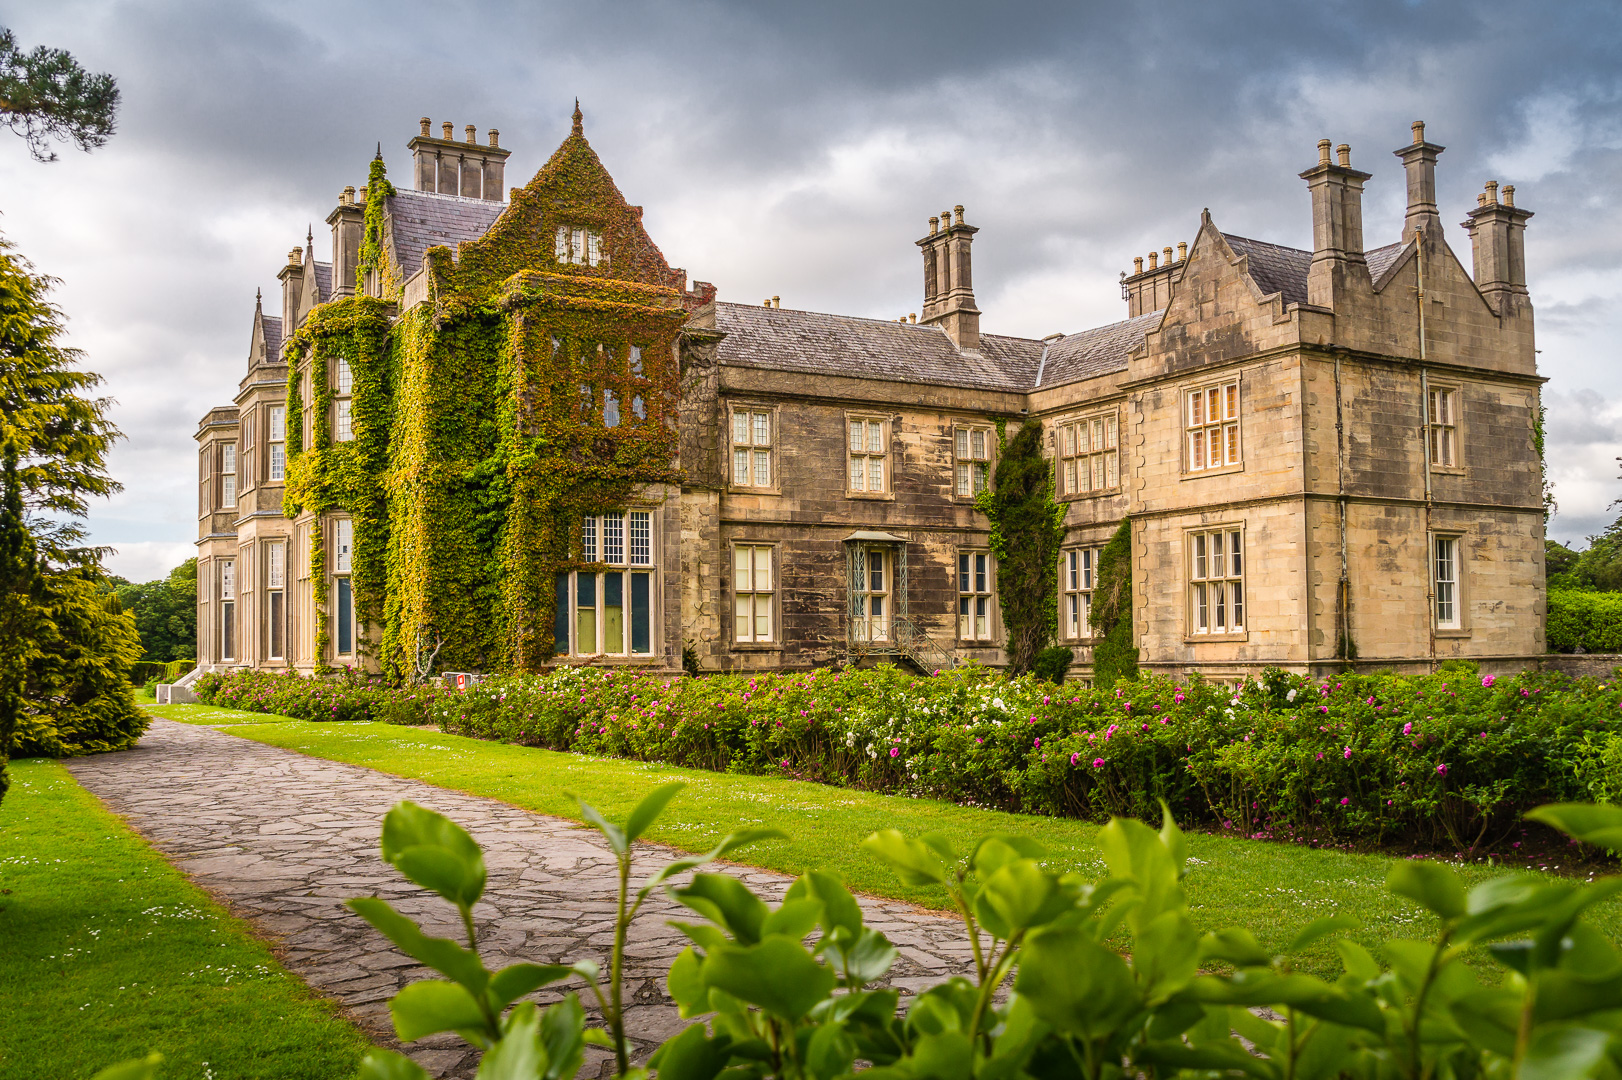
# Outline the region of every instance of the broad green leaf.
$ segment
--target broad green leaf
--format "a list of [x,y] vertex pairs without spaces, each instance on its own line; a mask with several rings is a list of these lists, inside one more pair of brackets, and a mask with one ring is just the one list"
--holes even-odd
[[919,1036],[960,1031],[967,1027],[969,1017],[950,994],[950,987],[943,984],[929,990],[915,999],[907,1012],[906,1027]]
[[1229,1017],[1218,1038],[1202,1040],[1203,1043],[1228,1041],[1228,1025],[1240,1036],[1265,1051],[1271,1056],[1276,1054],[1286,1030],[1282,1024],[1261,1017],[1244,1007],[1234,1007],[1221,1010]]
[[568,797],[574,798],[581,809],[582,816],[607,839],[612,850],[618,855],[626,855],[629,851],[629,843],[623,830],[609,821],[597,810],[572,791],[565,789],[563,793]]
[[574,973],[579,975],[589,983],[597,983],[600,977],[600,969],[594,961],[588,960],[580,960],[569,965],[570,970]]
[[1345,930],[1354,929],[1361,925],[1361,921],[1351,915],[1334,915],[1320,918],[1308,924],[1284,949],[1285,955],[1294,956],[1325,938]]
[[1188,856],[1187,841],[1183,834],[1176,824],[1167,802],[1161,798],[1160,803],[1162,809],[1163,821],[1159,836],[1165,849],[1169,853],[1180,879]]
[[558,1002],[540,1012],[539,1037],[547,1058],[547,1066],[543,1080],[572,1080],[582,1064],[585,1044],[585,1013],[577,995],[571,992]]
[[915,1042],[908,1060],[915,1076],[927,1077],[931,1080],[967,1080],[971,1077],[975,1057],[973,1044],[967,1034],[959,1031],[945,1031],[940,1033],[920,1035]]
[[1534,1032],[1525,1056],[1521,1061],[1518,1080],[1582,1080],[1599,1075],[1606,1058],[1606,1047],[1611,1037],[1607,1031],[1582,1028],[1540,1028]]
[[426,980],[409,984],[390,1001],[389,1007],[398,1035],[403,1042],[411,1042],[431,1034],[448,1031],[480,1033],[486,1038],[494,1038],[497,1032],[491,1030],[486,1016],[473,996],[460,984],[437,980]]
[[499,1013],[519,998],[555,981],[568,977],[573,972],[567,965],[538,965],[530,963],[519,963],[505,967],[490,977],[488,989],[493,1011]]
[[414,882],[436,892],[455,903],[471,906],[482,894],[486,877],[482,851],[467,831],[443,815],[408,801],[401,801],[385,815],[381,839],[382,858]]
[[996,913],[1000,937],[1006,938],[1015,932],[1041,925],[1057,916],[1062,907],[1056,909],[1050,902],[1058,891],[1057,881],[1032,860],[1021,858],[1001,865],[999,869],[984,880],[976,902],[976,912],[982,912],[988,907]]
[[1130,969],[1120,956],[1075,929],[1058,927],[1034,934],[1024,946],[1015,986],[1016,991],[1028,998],[1035,1013],[1062,1034],[1094,1039],[1109,1034],[1142,1008]]
[[946,835],[937,831],[919,836],[920,841],[932,849],[939,855],[946,866],[955,867],[959,861],[959,856]]
[[1205,935],[1200,942],[1200,957],[1203,961],[1212,959],[1225,961],[1240,967],[1270,965],[1272,956],[1260,946],[1250,931],[1240,928],[1230,928]]
[[864,926],[854,935],[842,927],[825,939],[824,955],[843,979],[860,986],[883,977],[898,958],[898,950],[882,933]]
[[938,852],[923,843],[906,837],[897,830],[889,829],[876,832],[861,842],[860,847],[891,864],[905,884],[913,885],[944,884],[947,880],[947,870]]
[[713,951],[704,963],[704,977],[710,985],[784,1019],[797,1021],[833,989],[836,980],[833,971],[819,963],[797,942],[784,937],[770,937],[751,947],[729,945]]
[[1524,815],[1526,819],[1544,823],[1586,843],[1614,850],[1622,849],[1622,807],[1606,804],[1588,804],[1566,803],[1541,806]]
[[1546,1023],[1574,1019],[1595,1013],[1622,1009],[1622,974],[1602,979],[1586,979],[1572,973],[1560,970],[1547,970],[1540,973],[1537,984],[1538,989],[1534,1007],[1534,1017],[1540,1023]]
[[728,875],[701,873],[695,875],[688,886],[671,890],[671,895],[684,905],[723,927],[741,944],[753,944],[761,940],[762,929],[768,913],[767,905],[757,897],[740,881]]
[[823,903],[815,897],[786,901],[768,914],[761,926],[761,936],[783,936],[798,940],[802,939],[816,927],[823,914]]
[[347,906],[356,912],[406,954],[462,985],[475,995],[485,993],[489,980],[489,975],[478,955],[449,939],[425,935],[414,921],[398,913],[385,901],[375,898],[355,898],[345,902]]
[[1134,1052],[1134,1061],[1178,1070],[1226,1072],[1237,1071],[1266,1080],[1275,1080],[1280,1075],[1276,1067],[1270,1061],[1252,1056],[1239,1042],[1213,1043],[1194,1046],[1169,1041],[1152,1043],[1140,1048]]
[[583,1040],[586,1044],[605,1048],[611,1051],[615,1049],[612,1035],[604,1028],[586,1028],[583,1034]]
[[730,943],[730,939],[718,927],[707,924],[696,924],[670,920],[667,924],[675,928],[706,953],[712,952],[716,949]]
[[1039,860],[1043,852],[1039,845],[1014,836],[992,835],[980,839],[970,859],[970,866],[983,882],[1004,866],[1021,859]]
[[766,839],[786,839],[788,835],[777,829],[749,829],[736,831],[727,835],[716,847],[706,853],[677,860],[662,868],[640,888],[637,895],[639,899],[645,897],[670,878],[723,857],[740,847]]
[[1358,1027],[1383,1035],[1386,1029],[1384,1019],[1373,999],[1364,993],[1343,991],[1312,976],[1301,974],[1282,975],[1268,970],[1242,969],[1229,977],[1205,976],[1193,980],[1178,997],[1182,999],[1249,1008],[1258,1006],[1289,1007],[1334,1023]]
[[1112,876],[1132,880],[1141,906],[1126,917],[1135,930],[1172,908],[1183,907],[1186,901],[1180,884],[1181,868],[1160,834],[1133,818],[1111,818],[1099,834],[1105,860]]
[[824,909],[820,920],[825,930],[831,932],[837,927],[842,927],[854,934],[862,929],[863,917],[859,903],[837,875],[823,871],[811,871],[796,880],[785,897],[785,902],[809,896],[821,901]]
[[804,1056],[807,1071],[819,1080],[832,1080],[849,1072],[856,1056],[856,1045],[840,1023],[827,1023],[818,1026],[807,1043]]
[[1176,1038],[1206,1019],[1208,1007],[1192,1001],[1179,1001],[1160,1006],[1153,1011],[1147,1031],[1151,1039]]
[[[430,1074],[412,1060],[394,1051],[372,1048],[363,1059],[356,1080],[431,1080]],[[99,1074],[96,1080],[105,1080]]]
[[633,809],[624,828],[624,836],[628,842],[637,840],[663,811],[671,800],[686,784],[682,781],[672,781],[654,789]]
[[538,1011],[534,1003],[524,1003],[515,1008],[505,1024],[500,1038],[484,1055],[476,1075],[477,1080],[538,1080],[544,1075],[548,1065],[548,1056],[539,1036],[539,1020]]
[[1140,929],[1132,950],[1132,967],[1148,1004],[1158,1004],[1194,977],[1199,967],[1199,938],[1185,909],[1173,909],[1165,912]]
[[163,1059],[162,1053],[154,1052],[141,1059],[132,1059],[109,1066],[101,1070],[94,1076],[93,1080],[156,1080],[158,1074],[157,1070]]
[[1358,943],[1344,939],[1336,942],[1336,949],[1348,974],[1360,981],[1371,980],[1379,976],[1381,970],[1379,964],[1368,950]]
[[1449,1010],[1454,1021],[1474,1045],[1508,1058],[1514,1057],[1521,1010],[1521,993],[1500,988],[1482,988],[1448,1003]]
[[649,1061],[650,1067],[656,1069],[661,1080],[713,1080],[725,1066],[730,1054],[731,1038],[725,1035],[710,1038],[703,1023],[688,1027],[661,1045]]
[[1444,920],[1456,919],[1468,913],[1468,905],[1466,893],[1456,873],[1450,869],[1435,863],[1417,860],[1405,860],[1395,864],[1387,875],[1386,890],[1416,901]]
[[678,1005],[681,1017],[687,1020],[709,1011],[709,988],[703,977],[702,962],[693,948],[688,947],[679,954],[667,972],[667,986],[672,998]]

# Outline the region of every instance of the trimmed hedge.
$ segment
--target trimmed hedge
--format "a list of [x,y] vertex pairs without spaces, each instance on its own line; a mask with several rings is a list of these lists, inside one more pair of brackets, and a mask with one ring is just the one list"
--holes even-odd
[[1572,653],[1579,651],[1591,653],[1622,653],[1622,593],[1559,589],[1551,589],[1549,593],[1546,626],[1548,649],[1553,652]]
[[1346,675],[1320,682],[1275,671],[1238,689],[1194,679],[1184,685],[1156,677],[1102,691],[1000,676],[972,666],[935,677],[912,677],[892,669],[671,679],[622,670],[565,667],[545,676],[494,679],[463,692],[432,688],[395,690],[353,675],[337,682],[260,674],[209,675],[198,681],[197,694],[209,703],[310,719],[370,719],[401,723],[435,723],[448,732],[559,750],[650,760],[719,771],[782,775],[883,792],[931,797],[1001,809],[1102,820],[1112,814],[1155,820],[1162,798],[1186,821],[1204,820],[1252,837],[1302,834],[1479,851],[1536,804],[1622,796],[1622,738],[1612,731],[1622,706],[1622,686],[1546,673],[1495,679],[1460,670],[1430,676]]

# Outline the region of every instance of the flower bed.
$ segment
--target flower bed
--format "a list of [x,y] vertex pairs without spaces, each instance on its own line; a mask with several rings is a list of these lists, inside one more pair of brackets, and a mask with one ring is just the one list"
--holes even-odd
[[1545,802],[1617,798],[1622,742],[1611,730],[1622,707],[1622,687],[1544,673],[1497,679],[1463,671],[1428,676],[1348,675],[1321,681],[1275,672],[1238,690],[1220,684],[1152,678],[1101,691],[966,668],[932,678],[911,677],[891,668],[692,679],[569,666],[542,677],[495,678],[468,690],[392,689],[352,676],[342,682],[248,673],[200,679],[198,696],[212,704],[312,719],[367,719],[436,724],[448,732],[553,749],[665,762],[710,770],[784,775],[883,792],[935,797],[973,805],[1101,820],[1112,814],[1155,819],[1162,798],[1185,820],[1206,820],[1247,836],[1316,833],[1333,838],[1476,849],[1513,825],[1522,811]]

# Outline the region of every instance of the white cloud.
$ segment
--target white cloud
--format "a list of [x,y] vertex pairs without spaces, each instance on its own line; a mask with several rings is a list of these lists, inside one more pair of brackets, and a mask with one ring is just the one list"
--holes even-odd
[[177,542],[145,541],[118,544],[116,550],[105,558],[104,564],[110,572],[133,582],[144,582],[166,577],[171,570],[197,553],[193,543]]

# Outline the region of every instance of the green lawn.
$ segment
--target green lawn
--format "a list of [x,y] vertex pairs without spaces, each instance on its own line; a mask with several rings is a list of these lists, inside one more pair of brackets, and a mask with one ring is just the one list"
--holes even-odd
[[[837,870],[857,890],[934,907],[946,906],[941,891],[902,885],[884,865],[856,849],[859,841],[878,829],[895,828],[912,835],[941,831],[962,851],[985,832],[1020,832],[1046,845],[1050,866],[1102,877],[1105,872],[1095,841],[1098,826],[1073,820],[979,810],[930,800],[899,798],[770,777],[736,776],[624,760],[596,758],[482,741],[423,729],[371,723],[325,724],[298,722],[204,706],[166,706],[152,711],[168,718],[206,724],[245,723],[225,729],[241,737],[496,799],[539,812],[579,820],[578,808],[562,791],[574,790],[613,819],[621,819],[649,788],[677,777],[690,784],[647,836],[685,850],[703,850],[732,828],[762,825],[781,827],[791,838],[747,849],[741,862],[796,874],[814,868]],[[1386,893],[1383,883],[1393,858],[1191,833],[1187,886],[1195,916],[1206,929],[1235,925],[1248,926],[1266,946],[1282,946],[1299,929],[1319,916],[1345,912],[1365,921],[1357,937],[1372,948],[1388,938],[1431,936],[1436,924],[1416,905]],[[1595,923],[1613,939],[1622,938],[1622,900],[1595,909]],[[1325,943],[1304,960],[1303,967],[1321,974],[1339,974],[1333,946]],[[1473,864],[1460,870],[1470,884],[1504,872]]]
[[211,1077],[334,1080],[352,1076],[369,1044],[364,1036],[278,964],[267,947],[152,850],[52,760],[11,761],[14,783],[0,807],[0,1036],[0,1079],[85,1080],[107,1064],[159,1050],[167,1061],[159,1075],[176,1080]]

